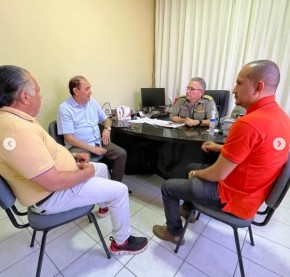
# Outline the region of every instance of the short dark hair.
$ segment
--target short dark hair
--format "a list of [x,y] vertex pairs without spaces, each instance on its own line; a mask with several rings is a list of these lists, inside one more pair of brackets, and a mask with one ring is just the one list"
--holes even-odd
[[277,64],[270,60],[256,60],[245,65],[251,68],[250,69],[247,77],[254,82],[263,81],[266,87],[271,90],[276,90],[280,81],[280,73],[279,68]]
[[206,83],[203,78],[199,77],[194,77],[189,81],[194,81],[199,83],[202,87],[205,91],[206,89]]
[[81,80],[84,79],[85,79],[85,77],[78,75],[79,76],[75,76],[70,79],[69,83],[68,87],[69,85],[69,90],[71,95],[73,96],[74,94],[73,89],[75,88],[79,88],[81,84]]
[[29,93],[34,96],[34,91],[33,84],[28,78],[29,72],[25,69],[12,65],[4,65],[0,67],[0,107],[7,106],[11,106],[14,101],[18,97],[20,92],[25,89]]

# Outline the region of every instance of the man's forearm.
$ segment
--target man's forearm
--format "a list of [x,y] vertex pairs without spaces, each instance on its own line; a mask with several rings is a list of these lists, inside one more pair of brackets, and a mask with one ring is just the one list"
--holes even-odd
[[57,171],[55,167],[52,168],[46,172],[30,180],[34,181],[46,190],[46,191],[51,192],[58,190],[60,190],[70,188],[87,180],[94,176],[95,173],[94,166],[88,164],[87,163],[86,168],[73,171]]
[[[237,164],[230,161],[226,159],[221,155],[219,155],[218,159],[214,164],[207,168],[199,170],[192,170],[194,174],[194,178],[195,177],[209,181],[215,181],[224,180],[234,169],[237,165]],[[189,172],[189,176],[190,178],[190,174]],[[193,175],[192,172],[191,175]]]
[[178,116],[172,116],[170,117],[171,121],[178,123],[184,123],[185,119],[186,118],[182,118]]
[[104,128],[109,127],[111,127],[112,123],[112,120],[109,118],[108,118],[103,122]]
[[221,179],[221,176],[219,172],[215,171],[215,169],[210,166],[208,168],[194,171],[194,177],[196,177],[204,180],[211,181],[217,181]]
[[91,152],[92,149],[90,148],[94,147],[76,138],[72,135],[64,135],[65,142],[73,146],[84,150],[87,151]]

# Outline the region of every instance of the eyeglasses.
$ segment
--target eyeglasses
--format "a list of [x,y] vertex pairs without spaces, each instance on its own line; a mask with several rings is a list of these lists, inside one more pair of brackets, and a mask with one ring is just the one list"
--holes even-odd
[[204,89],[190,87],[186,86],[188,87],[185,87],[186,91],[188,90],[192,92],[193,91],[201,91]]

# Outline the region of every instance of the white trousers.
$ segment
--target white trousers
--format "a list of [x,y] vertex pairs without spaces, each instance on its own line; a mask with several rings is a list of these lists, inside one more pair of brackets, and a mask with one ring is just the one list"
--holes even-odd
[[70,210],[79,207],[97,203],[104,207],[108,207],[110,214],[112,225],[113,226],[112,235],[117,244],[122,244],[129,237],[131,232],[130,225],[129,199],[128,194],[128,187],[124,184],[120,182],[108,179],[108,170],[107,165],[100,163],[92,163],[95,168],[95,176],[90,179],[89,180],[69,189],[55,191],[51,197],[41,205],[37,207],[33,206],[32,210],[37,213],[45,212],[42,214],[52,214]]

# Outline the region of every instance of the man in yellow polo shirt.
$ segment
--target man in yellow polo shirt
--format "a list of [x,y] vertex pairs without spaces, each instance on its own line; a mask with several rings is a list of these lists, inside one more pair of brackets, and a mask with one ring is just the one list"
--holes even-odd
[[76,161],[69,151],[54,141],[35,119],[40,110],[41,102],[40,88],[37,82],[28,71],[19,67],[10,65],[0,66],[0,140],[1,144],[0,153],[0,174],[8,183],[19,202],[25,206],[32,206],[33,211],[37,213],[48,214],[58,213],[82,206],[98,203],[105,203],[109,209],[113,228],[110,249],[113,254],[136,254],[142,252],[147,247],[148,241],[146,237],[135,237],[130,235],[130,221],[128,191],[127,186],[119,182],[103,178],[107,167],[101,164],[86,163],[83,156],[79,154],[75,155]]

